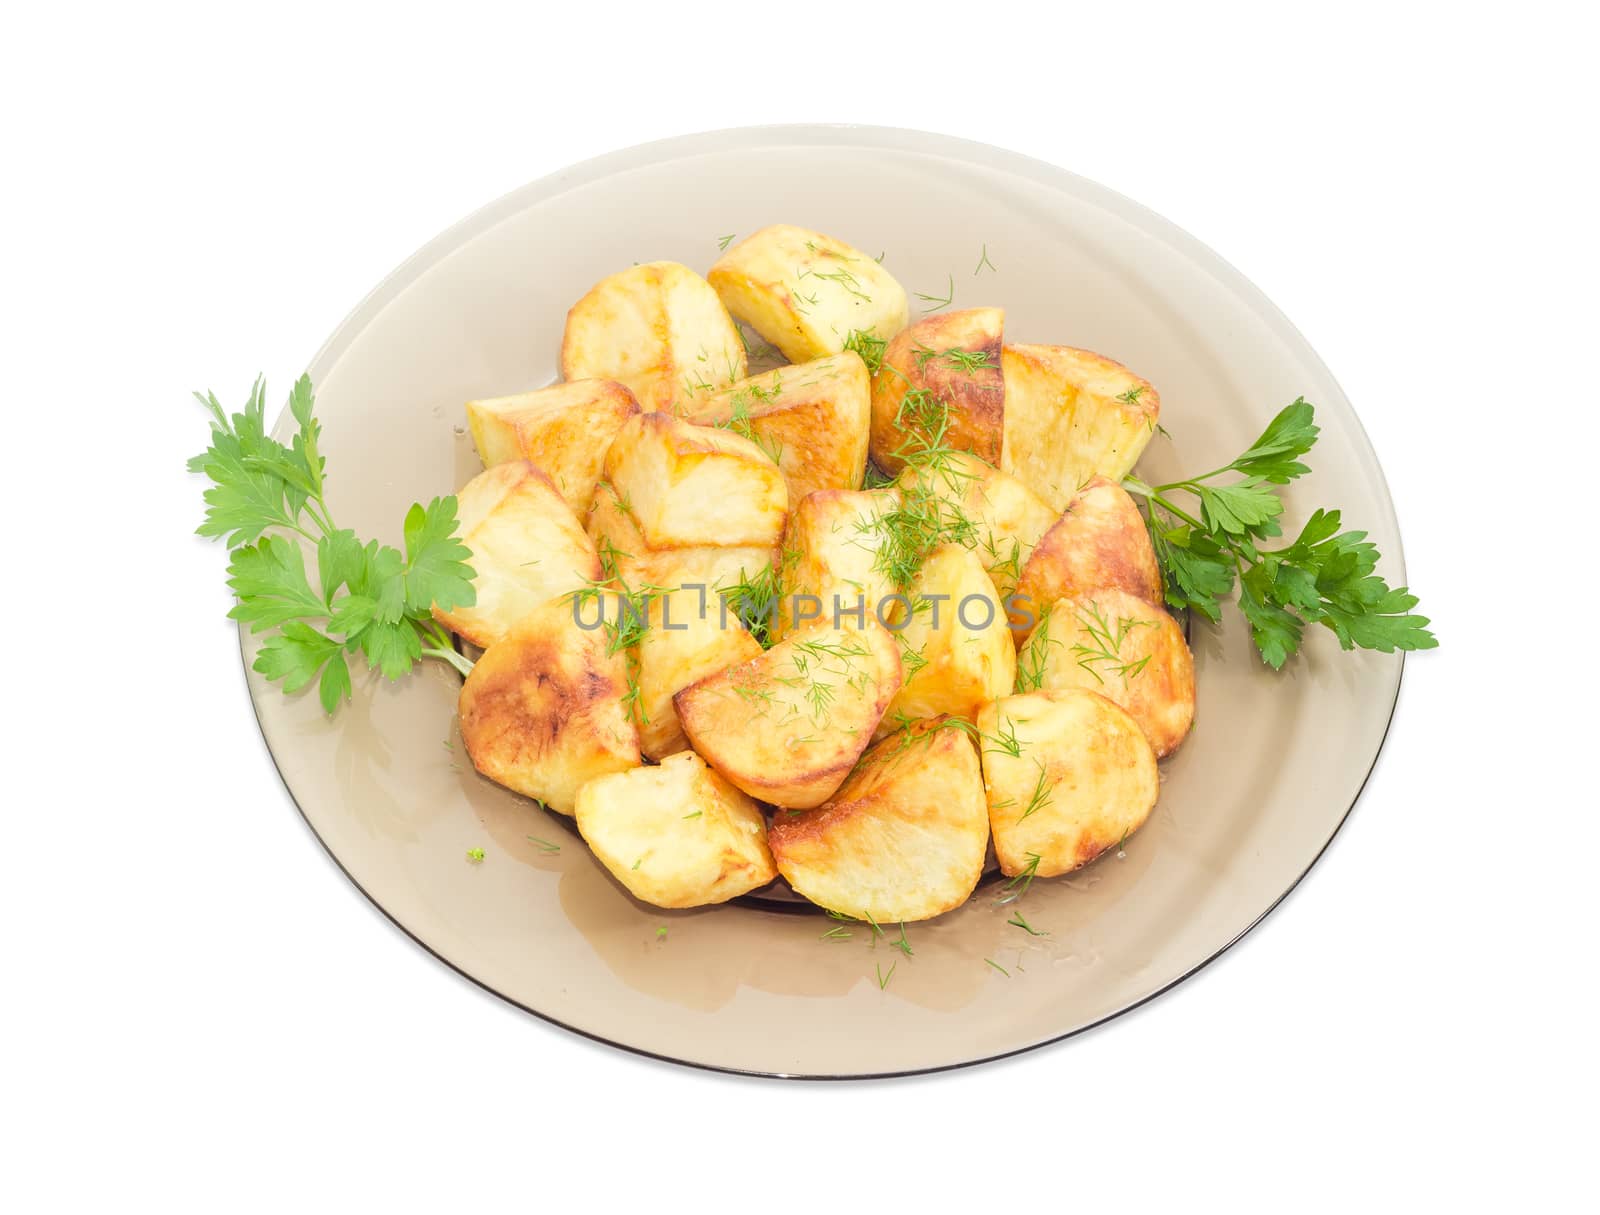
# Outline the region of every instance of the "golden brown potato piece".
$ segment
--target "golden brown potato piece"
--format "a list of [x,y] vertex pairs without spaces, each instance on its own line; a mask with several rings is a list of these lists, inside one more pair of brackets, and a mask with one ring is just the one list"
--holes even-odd
[[760,645],[713,593],[692,587],[651,596],[646,612],[646,627],[637,646],[638,707],[641,748],[645,755],[655,760],[685,749],[688,745],[671,699],[679,691],[702,678],[762,654]]
[[1156,802],[1160,784],[1153,749],[1133,718],[1105,697],[1078,688],[1013,695],[983,707],[977,725],[983,736],[982,763],[995,851],[1003,872],[1010,877],[1031,869],[1040,878],[1075,870],[1122,841],[1145,822]]
[[687,267],[674,262],[654,262],[636,266],[601,280],[569,311],[561,352],[562,377],[568,381],[594,378],[616,380],[630,389],[644,410],[672,410],[744,377],[747,370],[743,341],[711,285]]
[[590,508],[606,452],[626,419],[640,412],[631,392],[619,383],[603,380],[586,380],[562,384],[519,395],[468,402],[465,409],[475,445],[486,468],[512,460],[526,460],[547,474],[579,518]]
[[908,720],[948,715],[974,722],[981,704],[1012,693],[1016,669],[1016,652],[1005,614],[978,554],[958,545],[944,545],[931,552],[907,595],[914,608],[897,629],[902,648],[903,686],[888,708],[880,730]]
[[1102,694],[1129,712],[1145,732],[1158,758],[1172,753],[1189,733],[1195,710],[1194,662],[1180,626],[1164,609],[1116,589],[1102,589],[1075,599],[1059,600],[1048,609],[1017,657],[1018,691],[1080,688]]
[[852,627],[795,633],[761,655],[692,684],[673,697],[679,720],[693,747],[722,774],[747,793],[779,806],[803,808],[819,805],[835,792],[866,745],[900,683],[901,671],[897,643],[885,628],[873,621],[863,628]]
[[599,860],[635,898],[662,908],[685,908],[721,903],[771,882],[778,875],[766,841],[766,821],[758,805],[712,770],[692,751],[682,751],[659,764],[592,779],[578,792],[576,806],[577,827]]
[[890,488],[869,491],[824,490],[811,493],[792,509],[782,543],[781,594],[772,629],[774,637],[782,637],[797,627],[833,626],[836,606],[842,620],[847,612],[854,621],[858,609],[867,620],[877,616],[880,601],[896,589],[885,572],[879,568],[879,548],[883,538],[882,519],[899,504],[899,494]]
[[932,492],[944,499],[959,516],[972,522],[974,549],[983,561],[1002,604],[1015,591],[1024,565],[1041,537],[1059,516],[1021,482],[970,454],[943,456],[937,469],[921,469],[910,465],[900,474],[899,483],[907,493]]
[[627,587],[638,592],[656,588],[677,589],[684,586],[723,587],[758,578],[773,562],[777,551],[770,545],[706,545],[656,549],[646,544],[638,528],[629,503],[622,502],[608,482],[600,482],[585,525],[608,576],[618,576]]
[[791,505],[811,492],[824,489],[857,489],[865,471],[870,413],[870,380],[864,362],[852,351],[795,366],[783,367],[745,380],[705,399],[687,416],[694,424],[727,428],[752,440],[778,464],[787,482]]
[[872,460],[887,473],[896,473],[906,464],[906,454],[914,454],[931,442],[975,455],[992,465],[1000,464],[1004,386],[1000,361],[1004,316],[1000,308],[977,308],[929,316],[897,335],[885,350],[881,368],[873,380],[870,449]]
[[793,888],[811,901],[837,913],[882,924],[929,919],[963,904],[970,895],[982,873],[990,827],[978,756],[968,732],[936,722],[919,722],[873,745],[830,802],[809,811],[775,813],[768,839],[779,869]]
[[1060,598],[1073,598],[1102,589],[1119,589],[1152,603],[1162,601],[1160,573],[1144,522],[1131,497],[1119,486],[1096,477],[1073,498],[1058,521],[1043,536],[1024,565],[1015,597],[1010,605],[1014,637],[1019,647],[1048,606]]
[[1063,510],[1081,486],[1097,476],[1119,483],[1132,469],[1158,425],[1160,402],[1156,389],[1122,365],[1091,352],[1063,346],[1021,345],[1004,347],[1001,358],[1004,377],[1004,421],[1000,468],[1023,481],[1056,510]]
[[764,228],[730,248],[711,269],[707,277],[728,309],[796,364],[841,352],[850,333],[859,330],[887,340],[906,326],[908,318],[907,293],[878,261],[843,242],[806,229],[780,224]]
[[476,646],[486,647],[508,635],[530,614],[547,602],[586,585],[600,576],[601,566],[594,547],[565,499],[544,472],[520,460],[499,464],[478,475],[459,491],[459,536],[470,550],[476,596],[474,605],[433,613],[442,624]]
[[517,631],[486,649],[465,681],[459,699],[460,730],[470,757],[478,772],[561,813],[572,814],[578,789],[595,777],[636,767],[641,763],[636,726],[624,706],[626,671],[623,653],[608,655],[605,633],[578,628],[570,601],[555,601],[544,605],[521,623]]
[[695,426],[664,413],[646,413],[630,419],[619,431],[607,454],[603,469],[620,502],[626,505],[645,543],[656,549],[701,546],[776,546],[783,530],[788,502],[785,483],[779,468],[751,441],[723,429]]

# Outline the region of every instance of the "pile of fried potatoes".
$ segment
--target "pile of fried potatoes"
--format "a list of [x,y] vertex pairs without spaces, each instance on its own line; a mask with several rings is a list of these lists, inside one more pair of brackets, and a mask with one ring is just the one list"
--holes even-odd
[[[1158,798],[1157,763],[1188,735],[1196,706],[1193,663],[1182,629],[1163,608],[1161,577],[1140,512],[1121,485],[1156,429],[1160,398],[1149,384],[1113,360],[1068,346],[1006,345],[1002,308],[938,312],[911,323],[906,292],[876,259],[818,232],[777,224],[730,247],[704,278],[677,262],[640,264],[604,279],[570,309],[561,352],[562,384],[465,406],[484,471],[459,491],[461,536],[472,552],[477,602],[436,617],[482,653],[459,694],[460,730],[480,774],[570,816],[601,862],[636,899],[674,909],[722,902],[783,878],[801,895],[837,914],[880,922],[926,920],[963,904],[981,878],[990,845],[1005,875],[1046,878],[1080,868],[1142,826]],[[788,364],[749,376],[750,330]]]

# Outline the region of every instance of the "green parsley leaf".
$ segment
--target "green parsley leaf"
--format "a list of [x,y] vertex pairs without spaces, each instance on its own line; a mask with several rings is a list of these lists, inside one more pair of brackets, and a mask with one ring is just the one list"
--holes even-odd
[[[1221,619],[1221,601],[1238,586],[1239,604],[1263,661],[1278,670],[1300,649],[1306,625],[1319,623],[1334,632],[1343,649],[1363,648],[1386,652],[1431,649],[1437,645],[1427,618],[1411,612],[1419,601],[1404,587],[1393,589],[1375,571],[1381,555],[1362,531],[1340,531],[1340,511],[1318,509],[1291,544],[1270,550],[1258,542],[1280,536],[1284,503],[1270,486],[1287,484],[1309,471],[1300,458],[1310,451],[1318,436],[1313,407],[1301,397],[1280,412],[1242,456],[1210,472],[1153,487],[1129,476],[1123,487],[1144,500],[1144,518],[1161,571],[1165,601],[1174,609],[1195,611],[1215,622]],[[1180,502],[1179,494],[1199,500],[1199,517]],[[1218,483],[1231,473],[1238,479]]]
[[[203,495],[207,510],[198,533],[223,538],[231,551],[227,583],[238,599],[228,615],[265,636],[253,668],[294,694],[316,681],[322,708],[331,715],[352,693],[348,654],[358,653],[391,680],[405,674],[424,656],[439,657],[464,674],[471,668],[432,616],[432,609],[469,605],[475,601],[469,548],[458,539],[457,500],[451,496],[412,506],[403,523],[405,553],[372,540],[363,544],[351,530],[337,528],[325,499],[326,471],[310,379],[302,375],[289,396],[289,414],[296,428],[287,446],[265,433],[265,383],[258,378],[242,411],[229,417],[213,393],[195,395],[211,419],[211,446],[187,464],[212,482]],[[315,585],[308,570],[308,551],[315,558]]]
[[435,607],[444,610],[476,603],[472,582],[473,572],[466,563],[472,552],[457,537],[456,498],[434,498],[426,508],[416,503],[408,511],[404,525],[407,566],[405,574],[405,606],[414,613],[428,612]]

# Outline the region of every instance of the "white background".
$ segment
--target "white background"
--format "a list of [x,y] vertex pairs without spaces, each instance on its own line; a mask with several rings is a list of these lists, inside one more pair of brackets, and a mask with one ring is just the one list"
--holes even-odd
[[[1528,2],[1491,21],[1454,6],[1177,7],[915,6],[892,16],[865,5],[566,7],[374,6],[36,6],[9,14],[0,48],[7,502],[5,784],[0,874],[7,993],[0,1004],[0,1205],[12,1209],[554,1209],[571,1202],[729,1210],[1212,1206],[1267,1210],[1504,1204],[1593,1209],[1596,948],[1594,748],[1595,154],[1593,33]],[[1392,736],[1356,814],[1300,890],[1238,949],[1154,1005],[1068,1044],[955,1075],[852,1086],[742,1081],[636,1059],[544,1025],[460,981],[394,930],[326,860],[282,791],[253,725],[226,610],[221,551],[191,538],[202,486],[180,471],[206,430],[188,391],[210,385],[232,402],[260,370],[280,394],[359,296],[435,232],[516,185],[605,150],[688,131],[768,121],[850,121],[923,127],[992,142],[1061,164],[1148,204],[1216,248],[1279,302],[1341,378],[1386,466],[1406,536],[1410,577],[1444,644],[1410,663]]]

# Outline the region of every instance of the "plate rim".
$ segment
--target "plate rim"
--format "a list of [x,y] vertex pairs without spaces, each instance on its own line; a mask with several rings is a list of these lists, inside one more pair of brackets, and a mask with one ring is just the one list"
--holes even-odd
[[[314,354],[305,371],[317,383],[369,321],[434,262],[437,254],[479,236],[529,203],[627,168],[636,168],[704,151],[818,143],[943,155],[1009,171],[1058,189],[1068,186],[1096,201],[1115,201],[1250,300],[1338,389],[1361,441],[1371,454],[1386,508],[1394,524],[1395,544],[1385,556],[1402,586],[1405,582],[1403,534],[1386,474],[1356,409],[1317,351],[1281,309],[1245,275],[1203,241],[1140,202],[1056,164],[980,141],[914,128],[842,123],[768,124],[713,129],[636,144],[588,158],[515,187],[445,228],[398,264],[351,308]],[[1293,894],[1339,836],[1367,788],[1392,731],[1405,671],[1406,653],[1398,650],[1394,689],[1381,736],[1360,783],[1326,840],[1291,883],[1252,920],[1201,961],[1152,991],[1092,1021],[1037,1042],[953,1062],[878,1072],[812,1073],[746,1068],[687,1059],[608,1038],[536,1009],[495,988],[440,953],[393,915],[351,872],[318,831],[288,781],[268,739],[259,700],[250,687],[249,633],[242,622],[236,629],[246,692],[263,746],[288,799],[323,853],[384,919],[446,968],[508,1005],[581,1038],[637,1056],[695,1070],[755,1079],[847,1082],[897,1079],[954,1071],[1011,1058],[1061,1044],[1117,1020],[1172,991],[1232,950]],[[284,404],[273,421],[275,430],[289,410]]]

